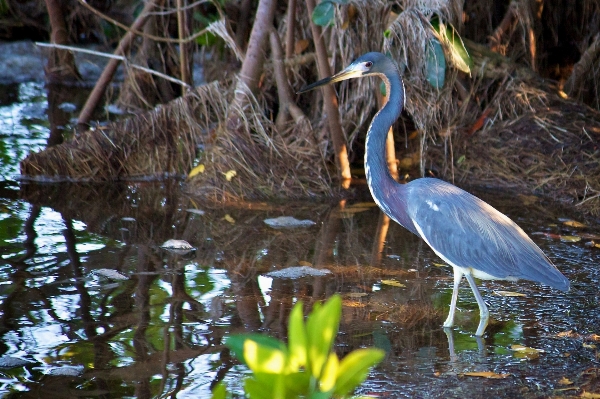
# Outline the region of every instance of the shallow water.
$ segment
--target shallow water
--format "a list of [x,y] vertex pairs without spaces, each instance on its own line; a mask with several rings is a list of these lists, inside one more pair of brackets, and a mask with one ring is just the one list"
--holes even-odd
[[[569,212],[527,197],[510,197],[497,192],[477,193],[520,224],[572,282],[571,292],[564,293],[533,283],[481,282],[480,289],[491,310],[491,323],[483,341],[471,336],[478,324],[478,309],[466,281],[461,285],[456,326],[449,335],[440,327],[446,316],[452,288],[452,271],[419,239],[391,222],[384,240],[379,238],[386,221],[361,188],[356,200],[338,204],[308,203],[246,203],[225,207],[203,204],[185,194],[182,183],[174,180],[96,185],[16,183],[19,161],[31,150],[43,148],[51,136],[44,87],[34,84],[15,85],[0,102],[1,166],[3,183],[0,193],[1,213],[0,314],[0,391],[4,397],[151,397],[206,398],[215,382],[225,381],[231,390],[240,393],[245,370],[222,345],[225,337],[239,332],[259,331],[284,339],[288,313],[298,299],[309,306],[338,292],[343,298],[343,314],[336,349],[340,356],[360,347],[378,346],[388,354],[358,392],[383,397],[524,397],[575,396],[585,392],[598,392],[598,293],[600,249],[586,246],[590,236],[574,243],[549,235],[576,236],[599,233],[598,229],[569,227],[561,222]],[[298,265],[331,270],[331,275],[292,280],[268,277],[266,273]],[[262,220],[285,215],[317,222],[311,227],[284,230],[268,227]],[[158,247],[171,238],[186,240],[198,249],[192,254],[176,255]],[[529,357],[511,349],[514,344],[544,351]],[[466,372],[489,371],[506,377],[499,379],[467,376]],[[500,291],[518,292],[526,296],[501,296]],[[119,272],[121,279],[107,277],[107,270]],[[204,210],[203,216],[189,209]]]

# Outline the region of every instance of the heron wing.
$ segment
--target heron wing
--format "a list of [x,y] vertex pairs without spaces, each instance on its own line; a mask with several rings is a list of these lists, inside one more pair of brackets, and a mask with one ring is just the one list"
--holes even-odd
[[455,266],[474,269],[500,279],[527,279],[543,283],[562,290],[568,290],[569,283],[525,232],[506,216],[482,200],[453,185],[437,179],[417,179],[410,183],[407,192],[407,210],[409,215],[423,239],[431,246],[433,250],[445,260]]

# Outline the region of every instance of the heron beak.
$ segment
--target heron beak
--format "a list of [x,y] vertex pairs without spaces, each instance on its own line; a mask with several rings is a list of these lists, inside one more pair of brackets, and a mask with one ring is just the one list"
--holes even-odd
[[362,70],[356,68],[356,66],[351,64],[348,67],[336,74],[318,81],[309,85],[305,86],[298,91],[297,94],[301,94],[322,86],[353,78],[357,78],[362,76],[363,72]]

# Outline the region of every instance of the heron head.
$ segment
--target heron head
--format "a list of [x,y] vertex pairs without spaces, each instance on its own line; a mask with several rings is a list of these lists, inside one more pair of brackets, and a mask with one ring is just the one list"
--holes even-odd
[[393,67],[393,64],[389,58],[382,54],[377,52],[371,52],[361,56],[344,69],[336,74],[313,83],[304,87],[298,91],[298,94],[306,92],[322,86],[345,80],[373,75],[385,75],[387,68]]

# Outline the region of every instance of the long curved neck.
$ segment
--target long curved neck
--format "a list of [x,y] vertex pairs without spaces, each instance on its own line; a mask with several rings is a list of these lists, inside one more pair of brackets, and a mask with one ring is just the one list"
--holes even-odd
[[405,211],[406,206],[401,195],[404,187],[395,181],[391,176],[386,159],[386,141],[389,129],[398,118],[403,108],[405,99],[404,86],[401,76],[395,68],[396,73],[380,75],[384,81],[387,90],[388,100],[375,116],[372,121],[367,134],[365,149],[365,171],[369,188],[376,203],[387,215],[411,231],[415,229]]

